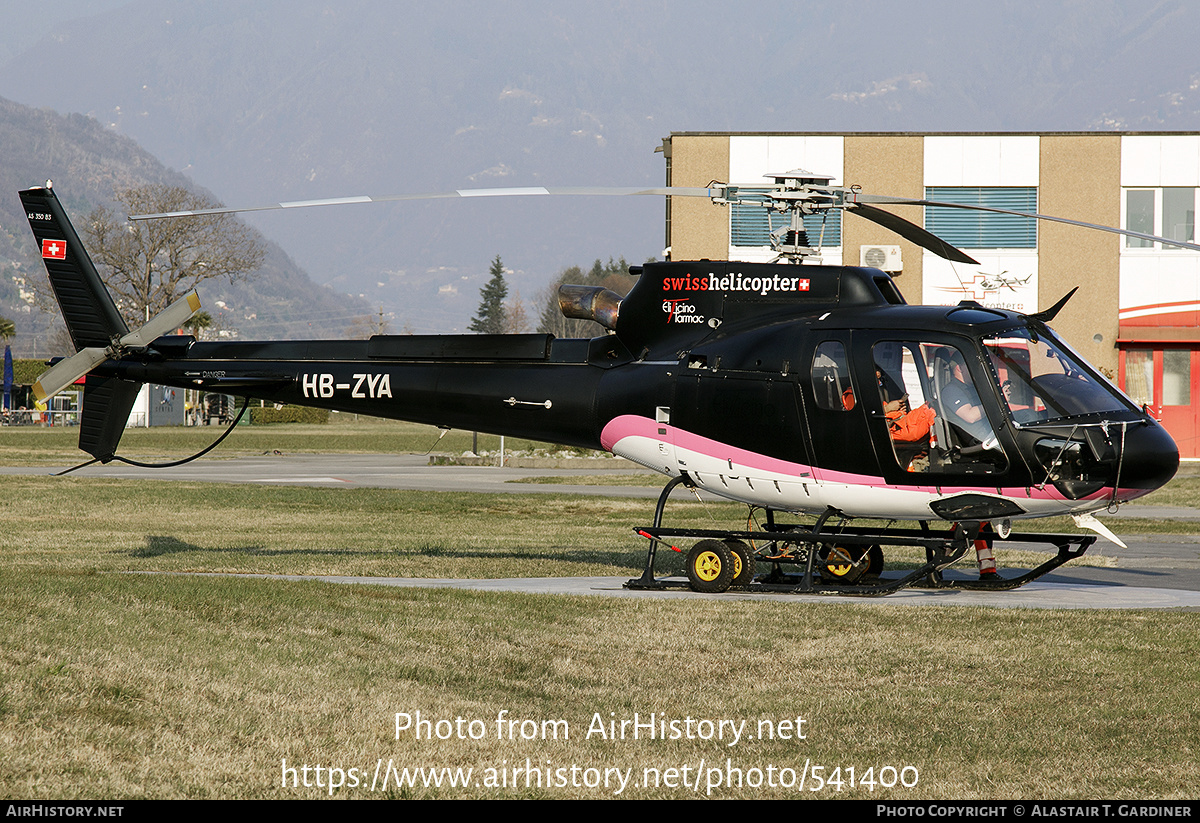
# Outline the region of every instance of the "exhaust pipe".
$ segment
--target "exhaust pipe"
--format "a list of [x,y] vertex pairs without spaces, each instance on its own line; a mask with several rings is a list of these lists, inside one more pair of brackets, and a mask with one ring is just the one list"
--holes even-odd
[[596,286],[560,285],[558,292],[560,308],[563,315],[569,318],[591,320],[610,330],[615,330],[622,297],[609,289]]

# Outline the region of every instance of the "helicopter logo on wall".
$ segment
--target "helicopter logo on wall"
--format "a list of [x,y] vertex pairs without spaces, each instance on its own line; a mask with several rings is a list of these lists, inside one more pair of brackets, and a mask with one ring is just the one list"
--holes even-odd
[[934,266],[932,272],[927,267],[925,275],[925,299],[927,303],[952,304],[962,300],[971,300],[987,307],[1020,312],[1029,314],[1036,312],[1038,295],[1036,271],[1020,274],[1014,273],[1007,269],[994,273],[979,271],[969,274],[964,274],[949,267]]

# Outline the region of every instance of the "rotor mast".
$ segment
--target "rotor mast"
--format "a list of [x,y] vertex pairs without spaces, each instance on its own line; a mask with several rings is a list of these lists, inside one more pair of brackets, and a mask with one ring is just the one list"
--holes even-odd
[[820,244],[813,246],[807,235],[803,220],[806,215],[825,214],[833,209],[843,207],[845,202],[845,190],[830,185],[834,177],[798,168],[787,171],[763,175],[774,182],[772,190],[767,193],[768,201],[747,200],[739,198],[739,188],[735,186],[713,187],[720,193],[711,197],[715,203],[756,205],[774,212],[789,214],[789,225],[770,232],[770,243],[777,256],[769,262],[784,262],[797,265],[809,260],[820,262]]

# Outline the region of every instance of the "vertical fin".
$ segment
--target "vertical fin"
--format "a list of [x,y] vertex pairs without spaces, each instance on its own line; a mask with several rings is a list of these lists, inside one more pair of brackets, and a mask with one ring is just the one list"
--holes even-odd
[[47,270],[51,284],[77,351],[87,347],[106,347],[128,332],[128,328],[55,194],[50,187],[21,191],[20,197]]
[[79,448],[104,463],[111,461],[121,438],[134,403],[141,388],[141,384],[113,378],[101,378],[89,374],[86,379],[84,408],[80,425]]
[[[86,348],[106,349],[129,332],[128,328],[53,190],[49,186],[20,192],[21,200],[48,273],[51,285],[77,352]],[[141,384],[113,378],[102,378],[90,375],[86,379],[79,439],[79,448],[106,463],[113,458]]]

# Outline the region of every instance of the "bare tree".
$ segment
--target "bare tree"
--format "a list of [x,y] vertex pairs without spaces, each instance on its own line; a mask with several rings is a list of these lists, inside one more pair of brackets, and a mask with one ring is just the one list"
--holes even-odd
[[346,328],[346,336],[350,339],[368,339],[372,336],[390,334],[390,323],[385,315],[383,308],[381,305],[376,315],[366,315],[355,317]]
[[623,296],[632,288],[636,280],[629,276],[629,265],[622,256],[617,262],[610,258],[607,264],[603,264],[599,259],[595,260],[592,269],[586,272],[577,265],[564,269],[558,276],[541,294],[540,302],[542,310],[538,328],[538,333],[549,333],[561,338],[589,338],[604,334],[605,330],[600,324],[593,321],[566,317],[562,314],[558,299],[558,287],[564,284],[594,286],[601,286]]
[[504,308],[505,333],[515,334],[528,332],[530,324],[524,302],[519,292],[515,293],[505,301]]
[[[95,263],[107,270],[106,282],[124,316],[134,326],[142,323],[203,281],[218,278],[233,281],[244,277],[259,267],[265,254],[256,232],[230,215],[211,215],[128,222],[106,207],[100,207],[87,216],[84,239]],[[117,191],[116,198],[130,214],[154,213],[212,208],[219,204],[178,186],[151,185]]]

